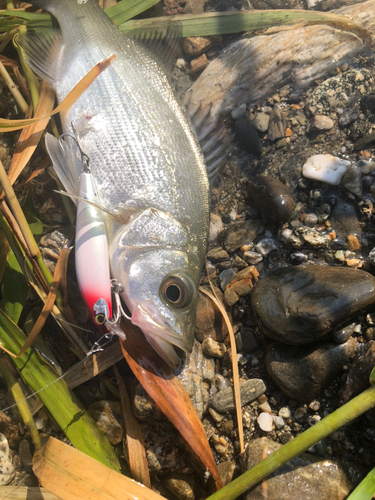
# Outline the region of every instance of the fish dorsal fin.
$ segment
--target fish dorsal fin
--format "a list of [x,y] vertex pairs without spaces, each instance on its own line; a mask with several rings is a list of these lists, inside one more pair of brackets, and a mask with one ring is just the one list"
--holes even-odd
[[38,32],[32,32],[22,33],[17,37],[16,42],[20,47],[24,53],[26,61],[33,71],[37,74],[53,88],[55,87],[55,81],[58,67],[62,52],[61,49],[61,32],[57,29],[48,29]]
[[[67,192],[72,195],[77,196],[79,191],[79,180],[75,164],[74,154],[71,147],[67,143],[66,141],[59,141],[51,134],[47,132],[45,140],[47,151],[52,161],[54,170]],[[72,200],[77,203],[75,199]]]
[[151,23],[147,27],[141,28],[136,28],[126,33],[126,36],[135,40],[151,53],[153,58],[154,58],[163,70],[169,80],[171,80],[175,62],[181,50],[180,43],[182,36],[182,28],[180,23],[168,21],[163,24],[159,23],[154,25]]

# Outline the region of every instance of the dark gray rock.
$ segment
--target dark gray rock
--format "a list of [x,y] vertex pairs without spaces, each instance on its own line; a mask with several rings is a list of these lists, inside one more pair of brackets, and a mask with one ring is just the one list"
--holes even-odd
[[350,202],[341,197],[337,197],[336,202],[331,214],[330,219],[331,224],[333,229],[339,238],[346,240],[348,235],[355,235],[360,241],[361,237],[362,231],[358,218],[356,207]]
[[358,104],[357,104],[353,106],[345,109],[339,120],[339,127],[342,128],[348,127],[350,125],[358,118],[359,114],[359,108]]
[[356,141],[354,145],[354,149],[357,151],[365,149],[369,147],[372,147],[375,143],[375,133],[370,133],[372,134],[363,135],[365,136],[361,137],[357,140]]
[[267,351],[266,360],[266,364],[268,372],[280,389],[292,399],[299,401],[308,403],[315,399],[320,393],[335,377],[339,376],[344,365],[348,363],[355,353],[357,344],[355,339],[351,338],[345,344],[325,343],[319,345],[315,344],[303,347],[299,346],[287,346],[280,344],[270,345]]
[[252,179],[249,183],[248,191],[252,202],[261,214],[264,221],[271,224],[277,224],[286,222],[290,217],[294,209],[295,205],[291,191],[278,179],[270,176],[260,176]]
[[250,220],[246,221],[242,221],[231,225],[226,232],[224,238],[224,243],[225,249],[229,252],[233,252],[238,249],[245,244],[249,244],[256,238],[257,234],[260,224],[260,220]]
[[247,117],[243,116],[236,120],[235,123],[236,138],[244,149],[255,156],[259,157],[261,155],[263,148],[258,135],[257,131],[253,125],[252,125]]
[[295,191],[299,184],[299,181],[302,176],[302,168],[305,160],[301,158],[296,155],[291,155],[285,162],[280,165],[279,170],[280,177],[282,182],[293,192]]
[[[304,453],[298,457],[294,458],[286,464],[279,468],[267,478],[267,500],[343,500],[356,485],[359,480],[357,466],[353,472],[352,464],[347,466],[331,459],[325,459],[308,453]],[[265,458],[264,453],[269,455],[279,449],[281,445],[266,438],[259,438],[252,441],[251,445],[246,449],[245,462],[245,469],[249,470]],[[245,494],[245,500],[264,500],[264,487],[260,484]]]
[[361,310],[373,304],[375,297],[375,277],[365,271],[349,268],[307,265],[302,265],[277,270],[259,282],[254,288],[251,295],[251,303],[261,331],[267,336],[288,344],[299,345],[310,343],[322,338],[336,326],[342,324]]
[[[242,406],[247,404],[260,396],[266,391],[266,387],[262,379],[251,379],[240,383],[241,402]],[[233,392],[233,387],[228,388],[216,393],[210,398],[209,403],[212,408],[219,413],[226,413],[234,410],[235,406]]]
[[253,329],[248,327],[242,327],[239,332],[235,335],[237,350],[242,353],[253,353],[260,349],[261,345],[260,341],[255,334]]
[[344,404],[352,398],[365,390],[370,386],[369,379],[371,372],[375,365],[375,341],[370,341],[366,347],[366,352],[356,360],[350,367],[346,380],[346,384],[341,396],[341,404]]

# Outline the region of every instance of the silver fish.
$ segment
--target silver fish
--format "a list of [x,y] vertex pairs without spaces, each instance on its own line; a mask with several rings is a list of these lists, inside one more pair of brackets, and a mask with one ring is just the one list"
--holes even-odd
[[[175,368],[181,361],[174,347],[191,352],[194,336],[197,291],[205,253],[209,219],[209,185],[203,157],[190,123],[177,101],[162,68],[149,51],[134,39],[121,33],[94,0],[37,0],[30,2],[48,11],[57,19],[61,31],[55,36],[31,34],[20,40],[30,66],[54,88],[59,103],[95,65],[114,54],[117,58],[92,84],[62,117],[63,131],[70,134],[74,125],[82,148],[90,159],[90,167],[97,189],[107,233],[111,276],[124,286],[122,297],[131,314],[131,321],[141,328],[148,341],[165,361]],[[50,135],[47,145],[55,169],[68,192],[77,195],[79,178],[82,173],[82,163],[73,140],[70,149],[63,150]]]

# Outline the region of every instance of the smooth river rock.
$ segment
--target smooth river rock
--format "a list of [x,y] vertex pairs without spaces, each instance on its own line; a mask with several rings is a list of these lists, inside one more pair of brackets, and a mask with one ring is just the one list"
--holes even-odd
[[322,338],[336,326],[343,323],[359,312],[374,303],[375,297],[375,277],[365,271],[349,268],[312,265],[300,265],[277,270],[259,282],[251,292],[251,304],[261,330],[265,335],[286,344],[299,345],[311,343]]
[[[267,497],[264,496],[265,487],[262,483],[248,492],[244,495],[245,500],[288,500],[344,500],[359,481],[357,468],[347,467],[337,461],[320,457],[305,452],[279,468],[265,480]],[[267,456],[279,449],[281,445],[266,438],[259,438],[252,441],[245,453],[245,466],[248,471]]]
[[292,399],[299,401],[308,403],[315,399],[328,384],[335,378],[341,374],[343,366],[347,364],[354,356],[357,345],[357,339],[351,338],[345,343],[339,345],[331,342],[318,345],[314,344],[306,346],[288,346],[281,344],[269,345],[266,357],[266,364],[268,372],[272,378],[282,391]]
[[248,189],[252,202],[262,215],[263,220],[271,224],[277,224],[286,222],[290,217],[294,209],[295,205],[291,191],[278,179],[270,176],[259,176],[251,179]]
[[[209,403],[212,408],[219,413],[223,413],[233,411],[235,407],[233,392],[233,387],[229,387],[216,393],[210,398]],[[261,395],[266,391],[266,387],[262,379],[250,379],[240,383],[241,402],[242,406],[252,401]]]

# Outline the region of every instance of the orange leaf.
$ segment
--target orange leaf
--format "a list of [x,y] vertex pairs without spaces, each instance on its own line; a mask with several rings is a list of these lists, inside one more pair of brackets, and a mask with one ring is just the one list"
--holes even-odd
[[36,118],[17,120],[9,120],[0,118],[0,132],[9,132],[22,129],[32,124],[42,120],[47,119],[56,114],[65,111],[71,107],[74,103],[92,83],[99,74],[103,71],[116,59],[117,55],[112,55],[107,59],[95,65],[78,83],[69,93],[61,103],[57,106],[53,112],[48,115],[42,117]]
[[[12,185],[21,173],[34,152],[45,129],[49,122],[49,118],[44,118],[42,120],[32,124],[22,130],[13,155],[8,174],[9,179]],[[52,113],[55,99],[54,91],[43,81],[41,86],[39,99],[35,114],[35,118],[48,116]]]
[[124,356],[130,367],[144,388],[155,403],[181,434],[211,473],[216,483],[217,489],[222,488],[222,483],[202,424],[190,399],[175,375],[170,368],[156,353],[147,341],[141,331],[129,322],[122,322],[122,328],[127,334],[126,340],[120,340]]

